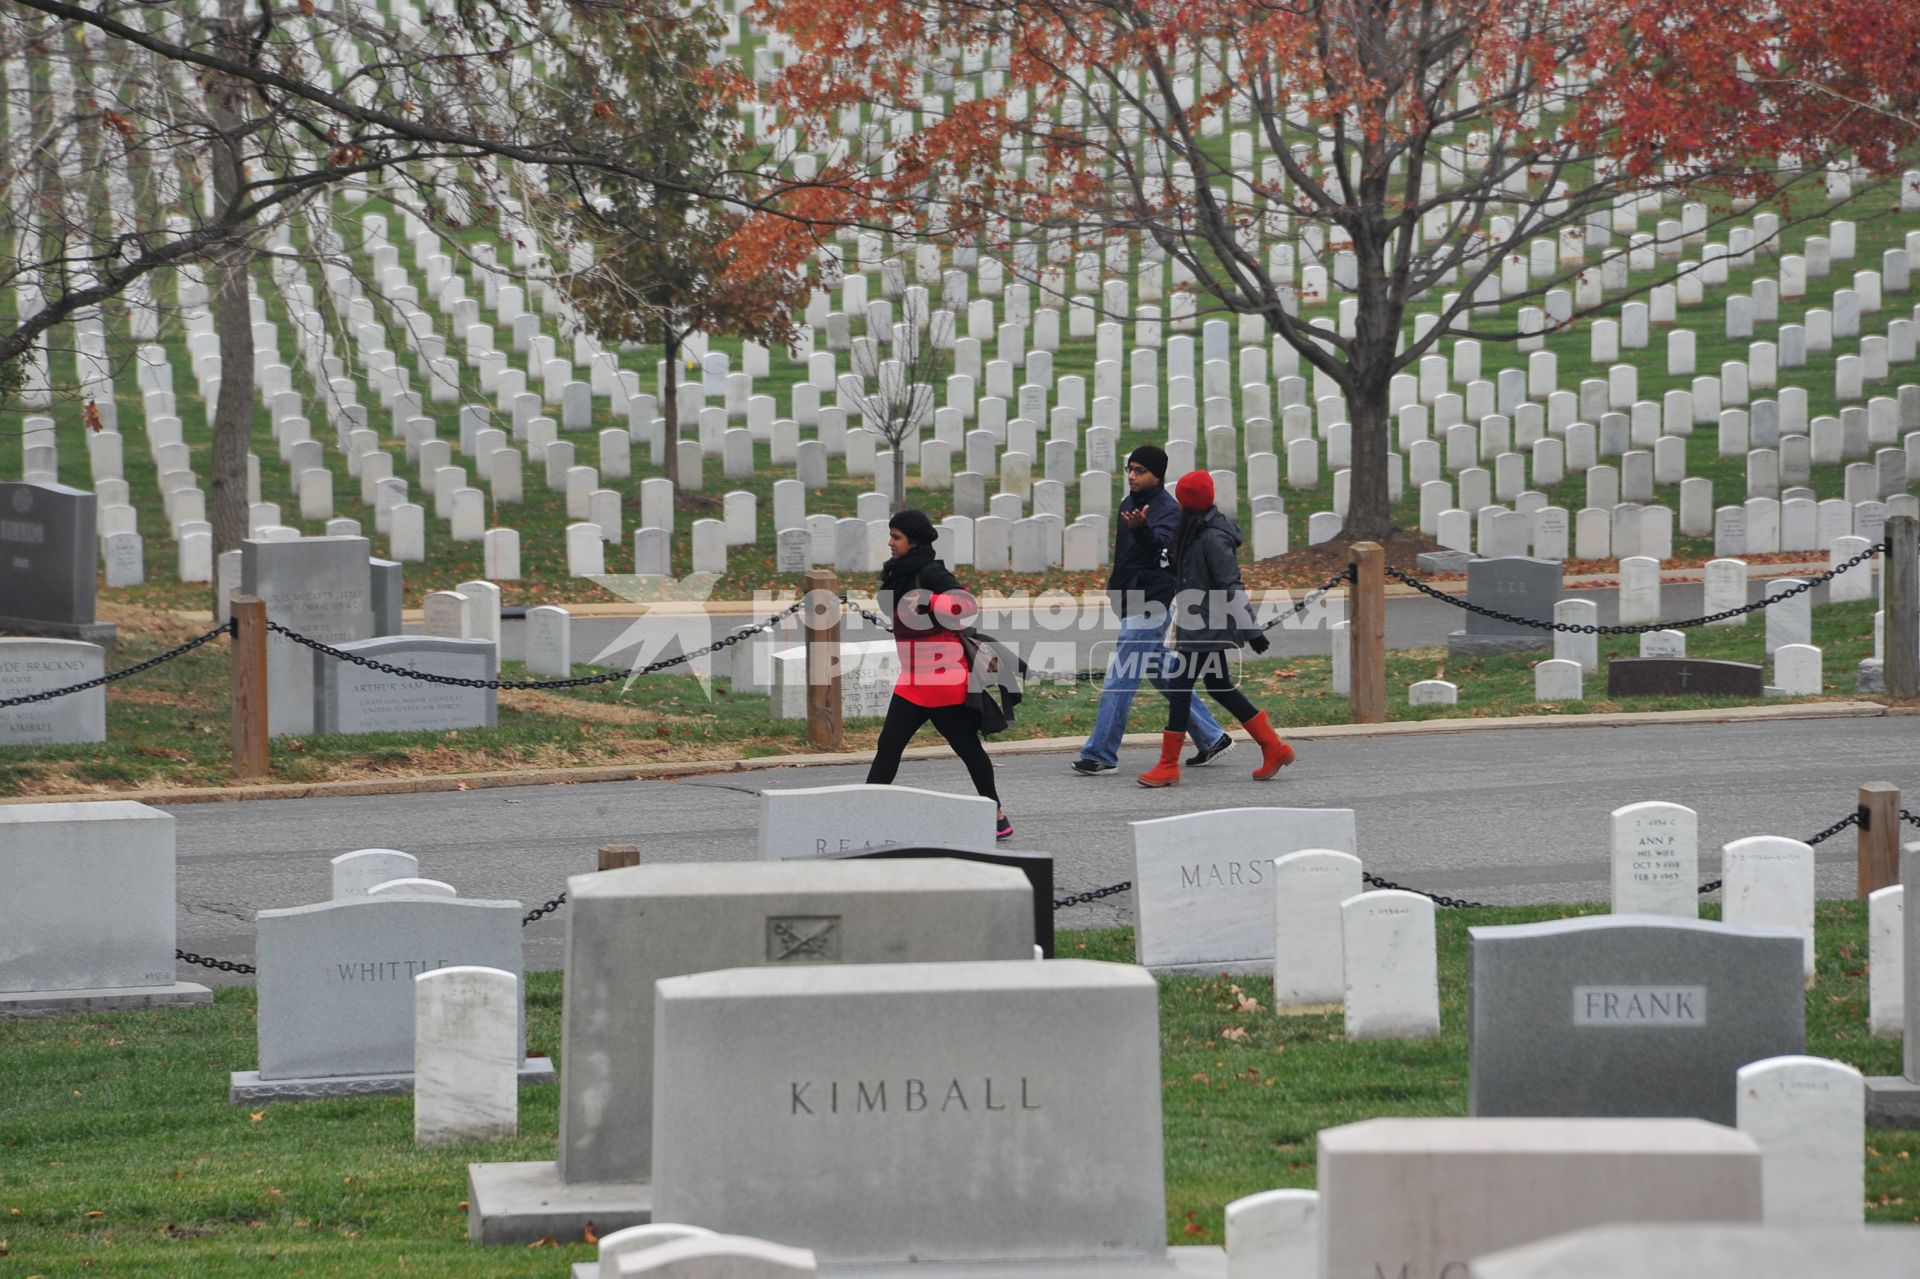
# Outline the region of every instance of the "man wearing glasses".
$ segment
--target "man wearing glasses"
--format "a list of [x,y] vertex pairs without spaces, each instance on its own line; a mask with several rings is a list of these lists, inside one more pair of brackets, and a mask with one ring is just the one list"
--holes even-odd
[[[1143,674],[1165,693],[1169,685],[1161,668],[1168,651],[1164,643],[1176,584],[1170,558],[1181,511],[1163,483],[1168,463],[1166,451],[1149,443],[1131,452],[1125,469],[1130,492],[1119,508],[1112,568],[1107,587],[1121,622],[1116,650],[1105,671],[1095,727],[1071,766],[1076,773],[1092,776],[1114,771],[1131,704]],[[1234,744],[1196,697],[1188,725],[1197,752],[1185,761],[1187,767],[1210,763]]]

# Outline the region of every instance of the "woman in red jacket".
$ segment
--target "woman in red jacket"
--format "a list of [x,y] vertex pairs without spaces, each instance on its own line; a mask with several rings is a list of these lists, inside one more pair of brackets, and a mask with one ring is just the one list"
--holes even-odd
[[932,552],[937,531],[925,513],[910,509],[898,512],[889,520],[891,558],[882,568],[878,602],[891,616],[901,670],[886,714],[867,783],[890,784],[894,779],[905,747],[920,728],[930,721],[966,766],[978,794],[996,801],[997,839],[1009,839],[1013,827],[999,803],[991,760],[985,751],[973,711],[968,708],[969,672],[960,635],[977,613],[977,603]]

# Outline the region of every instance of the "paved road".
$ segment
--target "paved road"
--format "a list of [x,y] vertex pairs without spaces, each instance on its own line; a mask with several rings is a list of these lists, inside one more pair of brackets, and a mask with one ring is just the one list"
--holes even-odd
[[[573,659],[614,667],[630,664],[637,647],[645,645],[644,660],[698,647],[747,623],[740,617],[647,620],[581,616],[571,622]],[[981,628],[1016,645],[1029,662],[1048,670],[1093,668],[1103,665],[1115,632],[1110,614],[1083,619],[1052,617],[1022,608],[1014,611],[985,610]],[[1464,629],[1466,613],[1454,605],[1424,597],[1393,596],[1387,602],[1386,646],[1392,650],[1439,647],[1450,632]],[[1338,593],[1276,630],[1272,657],[1325,656],[1329,650],[1328,626],[1345,618],[1344,600]],[[1662,587],[1662,616],[1673,621],[1704,614],[1703,587],[1697,583],[1674,583]],[[1617,592],[1611,588],[1567,593],[1567,597],[1594,601],[1599,624],[1613,624],[1617,619]],[[524,655],[524,626],[511,620],[503,627],[502,656],[515,661]],[[843,637],[851,642],[885,637],[857,615],[847,617]],[[711,672],[722,677],[731,673],[730,652],[715,657]],[[1765,585],[1756,579],[1750,586],[1750,599],[1761,599]],[[1825,603],[1825,587],[1813,591],[1814,603]]]
[[[1052,852],[1063,892],[1129,879],[1128,820],[1238,805],[1349,806],[1356,810],[1361,853],[1370,871],[1425,890],[1500,903],[1598,901],[1607,895],[1607,814],[1625,803],[1654,799],[1684,802],[1699,810],[1702,877],[1716,876],[1720,844],[1755,833],[1806,837],[1854,809],[1860,782],[1890,780],[1920,805],[1920,719],[1907,717],[1644,727],[1564,727],[1326,740],[1303,744],[1300,761],[1272,785],[1248,781],[1251,751],[1243,746],[1171,791],[1144,791],[1126,773],[1083,779],[1067,771],[1068,755],[1010,756],[999,761],[1001,788],[1022,848]],[[862,781],[863,768],[836,766],[685,779],[356,798],[242,802],[178,806],[180,946],[200,953],[251,959],[253,911],[326,899],[331,855],[363,847],[397,847],[419,856],[423,875],[453,882],[464,896],[541,902],[563,889],[567,876],[592,869],[599,844],[632,841],[650,861],[749,859],[754,853],[759,789]],[[1854,839],[1849,833],[1820,846],[1818,888],[1823,897],[1852,895]],[[899,783],[963,793],[966,774],[950,756],[904,765]],[[565,908],[527,930],[531,968],[561,966]],[[1061,914],[1065,926],[1111,925],[1129,917],[1124,894]]]

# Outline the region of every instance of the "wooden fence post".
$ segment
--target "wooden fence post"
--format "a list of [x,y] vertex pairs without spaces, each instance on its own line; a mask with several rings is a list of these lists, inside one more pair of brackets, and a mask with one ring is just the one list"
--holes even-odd
[[1920,522],[1911,516],[1898,516],[1888,519],[1885,528],[1891,550],[1884,567],[1883,671],[1886,694],[1890,702],[1910,701],[1920,697]]
[[810,745],[822,750],[839,751],[843,745],[842,691],[840,671],[841,591],[838,575],[825,569],[806,573],[807,607],[801,612],[806,624],[807,737]]
[[1385,556],[1381,545],[1365,540],[1352,545],[1357,578],[1350,586],[1349,629],[1350,661],[1350,721],[1359,725],[1386,722],[1386,677],[1384,651],[1384,622]]
[[1858,789],[1860,822],[1857,833],[1858,896],[1862,899],[1880,888],[1901,883],[1900,852],[1901,847],[1900,790],[1889,782],[1869,782]]
[[640,850],[636,845],[615,843],[600,846],[598,850],[598,868],[601,871],[640,865]]
[[231,774],[236,779],[262,778],[269,775],[268,729],[267,616],[265,600],[249,596],[233,596],[230,603],[235,629],[231,639]]

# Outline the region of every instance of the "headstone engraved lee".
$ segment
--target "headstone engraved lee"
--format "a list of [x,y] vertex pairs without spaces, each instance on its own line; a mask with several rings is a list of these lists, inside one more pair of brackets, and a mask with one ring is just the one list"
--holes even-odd
[[40,803],[0,806],[0,952],[0,1017],[21,1014],[212,1001],[206,986],[175,981],[175,825],[173,816],[140,803],[112,801],[96,803]]
[[1151,968],[1252,972],[1269,970],[1274,958],[1273,859],[1291,853],[1314,848],[1358,854],[1354,810],[1251,807],[1207,811],[1130,823],[1134,855],[1133,889],[1139,962]]
[[1614,914],[1646,914],[1698,918],[1698,889],[1697,813],[1683,805],[1654,801],[1623,806],[1612,813],[1612,908]]
[[1616,1221],[1757,1222],[1762,1218],[1761,1157],[1745,1134],[1694,1120],[1388,1118],[1323,1130],[1318,1137],[1322,1279],[1467,1279],[1469,1262],[1480,1255],[1588,1226]]
[[44,635],[105,643],[113,643],[118,628],[95,619],[97,576],[96,506],[94,494],[55,483],[0,482],[0,631]]
[[[775,1238],[813,1249],[823,1260],[869,1264],[1076,1261],[1173,1273],[1166,1254],[1156,984],[1136,967],[1067,960],[1044,963],[911,964],[708,972],[657,983],[656,1214],[730,1233]],[[1097,1081],[1086,1077],[1086,1062],[1102,1062]],[[951,1176],[964,1169],[965,1191],[956,1193]]]
[[[1469,603],[1511,616],[1551,624],[1554,604],[1562,597],[1562,565],[1557,561],[1519,556],[1474,560],[1467,566]],[[1551,630],[1468,612],[1465,630],[1448,635],[1449,652],[1458,655],[1494,652],[1511,652],[1552,647]]]
[[1030,960],[1032,955],[1032,895],[1024,875],[1012,868],[942,860],[811,860],[642,865],[569,879],[558,1160],[470,1165],[470,1236],[484,1243],[525,1242],[550,1235],[576,1237],[588,1219],[602,1232],[648,1220],[652,1211],[655,1031],[652,993],[656,979],[744,965],[783,967],[962,960]]
[[932,830],[959,847],[987,853],[997,847],[994,831],[996,805],[986,797],[950,794],[903,786],[857,784],[825,787],[768,789],[760,792],[759,854],[763,858],[831,857],[890,844],[905,844],[921,840]]
[[[464,686],[376,670],[314,651],[311,656],[314,697],[314,732],[351,733],[489,728],[497,724],[497,690]],[[487,680],[493,679],[495,645],[492,641],[421,636],[389,636],[336,644],[332,647],[374,661],[444,679]]]
[[1734,1119],[1734,1072],[1749,1061],[1803,1051],[1804,1000],[1798,937],[1789,931],[1665,917],[1610,915],[1469,930],[1469,1113],[1478,1116],[1696,1117],[1727,1124]]
[[[371,638],[374,633],[368,539],[360,537],[320,537],[284,542],[242,541],[241,593],[265,599],[269,620],[309,638],[334,646]],[[282,634],[268,635],[268,732],[275,736],[308,733],[315,730],[314,651]]]
[[[27,638],[0,638],[0,701],[82,684],[106,674],[105,651],[100,645],[78,640]],[[106,740],[106,688],[102,686],[41,701],[0,709],[0,746],[58,743],[102,742]]]

